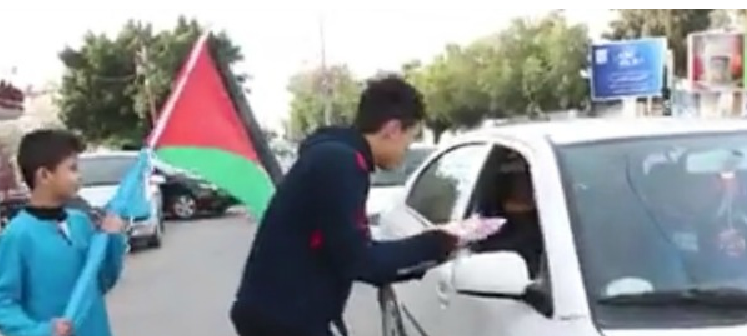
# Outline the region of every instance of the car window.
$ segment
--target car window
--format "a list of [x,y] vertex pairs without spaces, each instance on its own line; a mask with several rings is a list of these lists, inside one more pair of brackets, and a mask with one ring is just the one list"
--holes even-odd
[[[595,299],[608,295],[618,280],[632,278],[642,280],[656,291],[672,291],[721,284],[732,284],[741,290],[747,289],[747,211],[747,156],[745,150],[747,136],[743,133],[716,132],[705,134],[692,134],[639,138],[558,146],[557,150],[561,163],[574,233],[588,292]],[[605,319],[618,318],[610,314]],[[620,312],[619,319],[627,318]]]
[[446,152],[434,161],[430,162],[428,167],[415,180],[406,200],[407,205],[433,224],[443,224],[451,220],[453,212],[459,201],[469,196],[476,174],[475,165],[483,164],[485,153],[485,145],[466,145],[458,147]]
[[686,169],[691,173],[719,173],[724,170],[724,166],[733,163],[731,168],[739,171],[743,171],[747,170],[747,160],[743,160],[744,153],[747,153],[747,147],[741,147],[743,148],[727,149],[721,148],[694,153],[687,155],[686,164]]
[[135,162],[137,156],[122,156],[100,156],[84,157],[79,159],[78,165],[81,181],[81,186],[85,187],[92,186],[114,185],[118,184],[127,171]]
[[377,170],[371,177],[371,186],[395,186],[404,185],[409,177],[433,151],[433,148],[417,148],[409,150],[401,166],[391,170]]

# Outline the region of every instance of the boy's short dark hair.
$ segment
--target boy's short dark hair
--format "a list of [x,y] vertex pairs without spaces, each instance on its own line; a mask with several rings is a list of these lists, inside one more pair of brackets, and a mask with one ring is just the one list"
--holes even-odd
[[35,189],[35,177],[38,170],[44,168],[50,170],[56,169],[64,160],[73,155],[79,154],[85,149],[85,145],[79,137],[72,133],[65,130],[55,129],[39,129],[24,135],[20,143],[17,158],[22,177],[27,186],[31,189]]
[[425,107],[421,93],[413,86],[397,75],[388,75],[382,78],[369,80],[366,88],[361,95],[354,123],[355,127],[364,133],[376,133],[388,120],[399,120],[404,128],[409,128],[422,121],[425,117]]

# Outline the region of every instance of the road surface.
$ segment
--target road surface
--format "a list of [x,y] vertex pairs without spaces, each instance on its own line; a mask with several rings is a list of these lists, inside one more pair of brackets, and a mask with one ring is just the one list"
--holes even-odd
[[[220,219],[179,222],[169,222],[163,247],[159,250],[142,251],[129,256],[123,278],[108,298],[109,308],[115,336],[171,335],[188,336],[231,336],[235,334],[228,320],[228,308],[232,299],[254,229],[254,225],[248,223],[241,213],[233,213]],[[379,316],[373,288],[361,284],[355,288],[345,316],[351,328],[351,336],[380,336]]]

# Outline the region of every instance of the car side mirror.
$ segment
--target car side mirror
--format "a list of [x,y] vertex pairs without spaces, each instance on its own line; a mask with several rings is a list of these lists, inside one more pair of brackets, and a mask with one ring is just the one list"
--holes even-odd
[[522,297],[531,283],[526,263],[516,252],[502,251],[477,254],[471,255],[454,261],[454,285],[457,292],[461,294],[485,297],[517,299]]
[[166,183],[166,179],[165,176],[158,174],[151,174],[149,181],[153,184],[157,185],[161,185]]

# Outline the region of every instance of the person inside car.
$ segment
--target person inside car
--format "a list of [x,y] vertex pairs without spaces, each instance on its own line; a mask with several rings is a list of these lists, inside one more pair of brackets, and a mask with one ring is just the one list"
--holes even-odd
[[503,174],[498,183],[506,183],[507,189],[504,185],[498,186],[499,190],[506,190],[499,197],[499,216],[504,217],[507,221],[500,231],[477,245],[475,252],[501,251],[515,251],[525,260],[531,278],[535,278],[539,272],[543,251],[542,237],[531,178],[526,163],[522,161],[519,165],[523,168],[519,170]]

